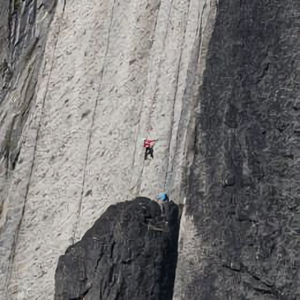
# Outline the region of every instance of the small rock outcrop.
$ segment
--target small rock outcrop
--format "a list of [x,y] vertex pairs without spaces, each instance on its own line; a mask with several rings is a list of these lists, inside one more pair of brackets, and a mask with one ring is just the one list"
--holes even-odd
[[116,300],[128,299],[135,300],[157,300],[161,299],[168,300],[172,299],[173,288],[177,258],[177,245],[179,226],[179,209],[175,203],[170,202],[166,211],[167,224],[161,214],[160,206],[155,202],[143,197],[139,197],[131,201],[125,202],[110,206],[107,210],[94,224],[92,228],[87,231],[80,241],[69,247],[64,255],[60,257],[56,271],[55,280],[56,289],[55,294],[55,300],[73,300],[78,299],[91,300],[95,299]]

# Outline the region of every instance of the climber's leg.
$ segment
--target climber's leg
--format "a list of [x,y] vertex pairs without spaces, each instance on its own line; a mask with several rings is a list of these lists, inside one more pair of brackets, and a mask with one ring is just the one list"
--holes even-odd
[[149,153],[152,159],[155,158],[153,156],[153,152],[154,152],[152,147],[149,148]]
[[149,153],[149,147],[147,147],[145,151],[145,159],[146,161]]

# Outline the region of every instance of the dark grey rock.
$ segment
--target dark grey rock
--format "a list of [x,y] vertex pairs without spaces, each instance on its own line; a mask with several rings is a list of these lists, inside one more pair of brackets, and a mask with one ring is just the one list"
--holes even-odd
[[106,211],[85,234],[81,240],[68,248],[65,254],[59,260],[55,277],[56,290],[55,295],[55,300],[64,300],[79,299],[90,300],[161,300],[171,300],[174,281],[177,257],[177,245],[179,225],[178,212],[178,206],[172,202],[168,205],[168,224],[166,224],[158,204],[147,198],[139,197],[134,200],[111,206]]
[[29,113],[32,104],[35,100],[35,89],[37,82],[38,75],[41,65],[48,33],[48,28],[53,18],[55,6],[58,0],[36,1],[25,1],[17,0],[13,1],[5,0],[0,0],[0,104],[2,108],[8,101],[12,101],[11,96],[11,92],[17,91],[14,101],[16,101],[6,113],[0,116],[1,129],[5,132],[5,140],[0,146],[0,155],[1,161],[0,166],[5,168],[7,175],[9,170],[15,168],[20,150],[20,136]]
[[184,300],[269,300],[273,299],[288,300],[299,299],[300,295],[300,159],[300,140],[298,135],[300,82],[299,77],[300,66],[299,59],[300,47],[299,28],[300,2],[277,0],[220,0],[214,32],[210,44],[208,58],[199,103],[201,110],[197,127],[197,138],[195,144],[195,157],[190,178],[190,189],[186,204],[187,214],[192,215],[201,248],[208,250],[204,256],[195,248],[193,252],[199,253],[201,264],[194,264],[190,282],[183,287]]

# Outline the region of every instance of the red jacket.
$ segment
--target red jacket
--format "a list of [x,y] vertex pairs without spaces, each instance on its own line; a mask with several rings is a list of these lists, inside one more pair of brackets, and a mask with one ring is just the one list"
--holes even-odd
[[144,148],[151,147],[153,146],[156,140],[150,140],[146,139],[144,142],[143,148],[144,146]]

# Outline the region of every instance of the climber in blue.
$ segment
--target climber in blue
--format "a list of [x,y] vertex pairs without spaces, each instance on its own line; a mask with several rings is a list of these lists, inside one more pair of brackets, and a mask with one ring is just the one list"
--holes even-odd
[[158,201],[167,202],[169,201],[168,195],[165,193],[159,193],[156,198]]
[[156,197],[156,201],[159,205],[161,209],[162,215],[166,215],[166,209],[164,205],[165,204],[168,202],[169,202],[169,198],[167,194],[165,193],[159,193]]

